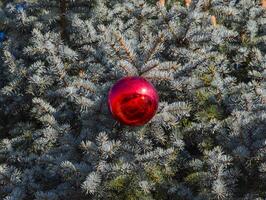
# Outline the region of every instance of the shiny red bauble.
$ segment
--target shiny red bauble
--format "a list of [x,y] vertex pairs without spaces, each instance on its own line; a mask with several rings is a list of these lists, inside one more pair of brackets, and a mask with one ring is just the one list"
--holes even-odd
[[141,77],[126,77],[121,79],[110,89],[108,97],[108,106],[110,111],[115,119],[122,123],[126,125],[133,126],[138,126],[143,125],[152,119],[152,118],[156,113],[158,107],[158,103],[159,99],[157,92],[153,85],[145,79]]

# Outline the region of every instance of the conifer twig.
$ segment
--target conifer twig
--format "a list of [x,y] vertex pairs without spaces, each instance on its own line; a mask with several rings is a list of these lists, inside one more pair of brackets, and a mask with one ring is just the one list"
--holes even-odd
[[210,8],[211,4],[211,0],[208,0],[204,2],[203,9],[204,11],[208,11]]
[[134,57],[132,53],[128,47],[127,46],[125,41],[121,35],[117,33],[115,33],[115,37],[116,36],[118,41],[120,45],[125,51],[129,60],[131,60],[132,64],[134,61]]
[[59,79],[62,80],[63,83],[65,87],[68,87],[68,84],[65,78],[65,74],[64,73],[60,74],[60,75]]
[[[134,66],[131,67],[132,66],[128,66],[131,64],[127,65],[123,65],[121,62],[118,66],[125,72],[126,72],[126,73],[128,76],[133,75],[135,74],[137,70],[135,68],[134,70]],[[131,68],[133,67],[133,69]]]
[[164,14],[160,9],[160,12],[162,15],[164,21],[167,25],[169,29],[169,30],[176,40],[177,40],[177,34],[176,36],[175,32],[169,23],[169,22],[166,15],[164,15]]
[[154,53],[155,53],[161,43],[162,44],[164,41],[164,36],[163,34],[159,34],[161,35],[156,39],[155,43],[151,49],[147,52],[147,55],[144,62],[145,63],[150,60],[150,59]]
[[122,60],[122,58],[119,53],[119,49],[115,47],[115,44],[112,44],[110,45],[113,50],[114,50],[117,57],[121,60]]
[[141,72],[140,75],[144,74],[155,68],[159,66],[159,65],[156,64],[147,69]]
[[60,7],[60,20],[61,36],[63,40],[65,40],[67,36],[66,29],[66,23],[67,25],[66,17],[67,3],[66,1],[68,0],[61,0],[59,1]]
[[90,92],[95,94],[96,92],[95,88],[89,86],[88,84],[80,82],[81,83],[75,82],[77,83],[73,83],[72,86],[78,87],[82,88],[81,87],[89,91],[90,91]]

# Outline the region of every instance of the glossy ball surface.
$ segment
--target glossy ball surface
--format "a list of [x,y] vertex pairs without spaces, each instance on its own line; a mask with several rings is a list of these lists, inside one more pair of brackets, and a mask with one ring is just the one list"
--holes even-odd
[[126,77],[121,79],[110,89],[108,97],[108,106],[110,111],[115,119],[122,123],[126,125],[133,126],[139,126],[143,125],[152,119],[152,118],[156,113],[158,107],[158,103],[159,99],[157,92],[153,85],[145,79],[141,77]]

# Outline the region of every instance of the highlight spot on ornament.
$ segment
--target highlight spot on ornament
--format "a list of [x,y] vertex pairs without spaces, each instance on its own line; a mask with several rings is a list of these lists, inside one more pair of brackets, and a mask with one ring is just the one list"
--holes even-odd
[[143,125],[149,121],[156,113],[158,107],[158,103],[159,99],[157,92],[153,85],[145,79],[141,77],[127,77],[121,79],[110,89],[108,99],[108,106],[110,111],[115,119],[126,125],[133,126],[138,126]]

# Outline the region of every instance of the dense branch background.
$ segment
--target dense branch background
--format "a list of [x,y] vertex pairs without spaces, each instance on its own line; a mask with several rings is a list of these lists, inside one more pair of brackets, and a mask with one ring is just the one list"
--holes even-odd
[[[0,5],[0,200],[81,200],[85,199],[148,200],[204,200],[208,199],[261,200],[266,199],[266,94],[265,90],[266,60],[266,4],[264,0],[170,0],[166,1],[140,0],[29,0],[23,1],[1,0]],[[143,77],[152,82],[158,91],[160,98],[159,108],[156,115],[149,123],[139,127],[129,127],[115,121],[107,108],[107,95],[110,88],[120,78],[133,75]]]

